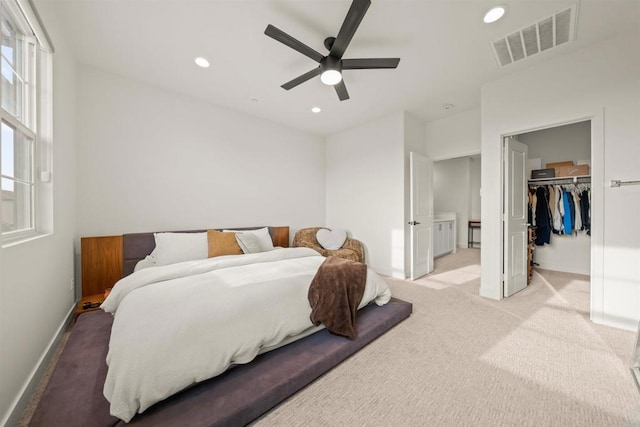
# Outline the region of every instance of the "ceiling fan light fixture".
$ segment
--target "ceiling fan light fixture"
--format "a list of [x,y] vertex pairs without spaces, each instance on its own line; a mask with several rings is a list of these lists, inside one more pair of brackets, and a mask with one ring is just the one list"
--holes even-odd
[[343,69],[348,70],[377,69],[396,69],[401,58],[371,58],[343,59],[343,56],[371,3],[371,0],[353,0],[337,36],[324,39],[324,47],[329,51],[327,55],[323,55],[285,32],[270,24],[265,29],[264,34],[311,59],[320,65],[280,86],[284,89],[289,90],[319,75],[323,84],[333,86],[340,101],[349,100],[349,95],[341,73]]
[[320,63],[321,76],[321,80],[325,85],[329,85],[334,86],[342,81],[342,77],[341,73],[342,67],[341,59],[333,57],[329,55],[323,59]]
[[331,69],[329,69],[324,71],[321,75],[321,81],[326,85],[330,85],[332,86],[338,84],[342,80],[342,76],[340,72],[337,70]]
[[507,8],[505,5],[499,5],[493,7],[486,11],[483,17],[483,21],[488,24],[488,23],[492,23],[497,21],[505,15]]

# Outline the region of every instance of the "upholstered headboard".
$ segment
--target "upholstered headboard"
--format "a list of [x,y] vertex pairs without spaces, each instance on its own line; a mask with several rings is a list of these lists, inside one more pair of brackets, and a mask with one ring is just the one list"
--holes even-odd
[[[122,269],[122,278],[132,273],[137,263],[143,259],[152,252],[155,247],[154,231],[145,233],[136,233],[124,234],[122,237],[122,256],[123,260]],[[275,246],[289,247],[289,227],[273,227],[269,226],[269,232]],[[248,227],[232,228],[235,230],[253,230],[265,227]],[[177,231],[185,233],[205,232],[208,230],[189,230],[187,231]],[[215,229],[220,231],[224,229]]]

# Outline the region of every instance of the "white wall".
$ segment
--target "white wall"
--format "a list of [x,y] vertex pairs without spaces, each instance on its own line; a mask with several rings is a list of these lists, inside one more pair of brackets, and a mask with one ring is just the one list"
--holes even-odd
[[591,159],[591,127],[589,121],[575,123],[544,129],[517,135],[517,139],[528,146],[528,159],[541,158],[541,165],[544,169],[547,163],[563,161],[573,161],[577,164],[578,161]]
[[481,295],[498,299],[502,297],[501,274],[501,205],[502,183],[501,136],[533,130],[587,118],[592,120],[592,235],[593,242],[591,274],[592,296],[591,303],[592,319],[597,322],[635,330],[640,319],[640,221],[640,186],[610,188],[606,185],[611,179],[640,180],[640,102],[640,51],[636,48],[640,33],[634,32],[583,50],[560,57],[484,85],[482,89],[482,220],[483,231]]
[[79,172],[79,214],[78,229],[81,236],[118,234],[133,232],[261,225],[289,225],[294,230],[304,226],[323,225],[325,218],[324,144],[322,138],[201,102],[197,100],[153,87],[81,64],[78,73],[78,136],[81,141],[78,152]]
[[39,377],[36,372],[54,339],[65,322],[74,304],[71,282],[74,276],[73,261],[76,214],[76,113],[75,62],[62,36],[51,4],[38,4],[38,10],[55,46],[53,91],[54,95],[53,152],[52,182],[53,194],[54,234],[0,250],[0,425],[15,425],[22,412]]
[[[530,132],[518,135],[517,139],[528,146],[529,158],[540,158],[542,167],[545,167],[546,163],[571,160],[575,163],[582,160],[591,160],[591,123],[587,121]],[[535,260],[540,268],[586,275],[590,274],[591,256],[591,238],[584,232],[578,232],[571,235],[560,235],[552,234],[550,243],[543,246],[537,246],[535,252]]]
[[371,268],[382,274],[404,278],[405,225],[404,170],[404,112],[398,112],[328,137],[326,143],[326,226],[347,229],[353,237],[363,241],[367,250],[367,262]]
[[466,111],[441,119],[429,122],[425,124],[426,140],[426,152],[429,157],[434,160],[439,160],[466,156],[480,153],[480,136],[481,132],[480,121],[480,108]]

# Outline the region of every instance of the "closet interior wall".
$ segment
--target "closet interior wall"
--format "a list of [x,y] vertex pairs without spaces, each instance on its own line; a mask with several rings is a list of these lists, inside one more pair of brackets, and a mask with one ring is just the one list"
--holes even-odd
[[[528,146],[528,159],[540,159],[542,169],[548,163],[566,161],[573,161],[577,164],[591,161],[591,121],[585,121],[521,134],[516,136],[518,140]],[[534,256],[539,268],[588,275],[590,274],[591,238],[584,230],[570,235],[551,234],[551,243],[536,247]]]

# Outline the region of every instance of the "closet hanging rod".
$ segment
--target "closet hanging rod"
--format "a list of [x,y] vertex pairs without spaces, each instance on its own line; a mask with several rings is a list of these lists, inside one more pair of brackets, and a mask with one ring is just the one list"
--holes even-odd
[[610,183],[610,187],[617,187],[631,185],[640,185],[640,180],[625,181],[617,180],[611,180]]
[[575,183],[590,183],[591,175],[583,175],[581,176],[561,177],[532,179],[528,180],[529,185],[544,184],[558,184]]

